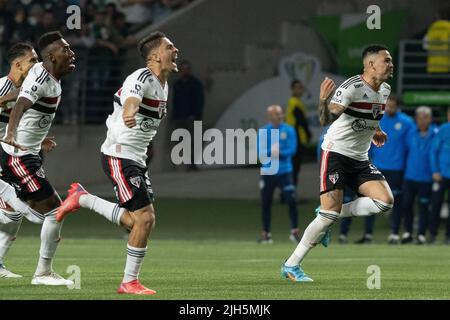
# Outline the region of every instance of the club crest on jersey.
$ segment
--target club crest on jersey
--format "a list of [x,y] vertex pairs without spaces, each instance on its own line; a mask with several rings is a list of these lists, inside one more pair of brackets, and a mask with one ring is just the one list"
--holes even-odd
[[381,111],[382,107],[382,105],[380,104],[372,104],[372,112],[374,119],[377,118]]
[[280,139],[282,140],[286,140],[287,138],[287,133],[285,132],[281,132],[280,135]]
[[45,172],[43,168],[41,168],[34,173],[39,177],[44,179],[45,177]]
[[165,101],[160,101],[159,103],[158,110],[159,118],[161,119],[166,116],[167,112],[166,103]]
[[137,188],[139,188],[141,183],[141,178],[138,176],[130,178],[130,183],[136,187]]
[[329,175],[328,177],[330,181],[334,184],[338,181],[339,177],[339,175],[336,171],[335,173]]

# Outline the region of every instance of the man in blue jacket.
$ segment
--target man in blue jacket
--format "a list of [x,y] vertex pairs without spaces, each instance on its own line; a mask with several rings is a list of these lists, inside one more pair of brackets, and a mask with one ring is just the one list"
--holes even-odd
[[409,243],[413,241],[413,205],[417,195],[419,202],[419,220],[418,227],[417,244],[425,244],[427,240],[425,236],[429,212],[432,189],[432,172],[430,160],[429,160],[431,149],[436,132],[434,127],[430,126],[432,118],[432,112],[430,108],[426,106],[421,106],[416,109],[416,127],[411,129],[408,133],[407,138],[407,155],[403,189],[402,211],[405,218],[404,222],[405,230],[401,242],[404,243]]
[[[438,133],[435,138],[430,154],[431,168],[433,176],[432,208],[432,212],[430,222],[430,243],[435,243],[440,221],[440,214],[444,198],[445,192],[448,191],[449,209],[450,207],[450,106],[447,111],[447,120],[449,121],[441,126]],[[446,227],[446,238],[445,243],[450,245],[450,219],[448,217]]]
[[[394,206],[390,217],[392,233],[387,240],[391,244],[395,244],[400,242],[399,232],[401,215],[401,192],[406,159],[406,140],[408,131],[415,125],[413,119],[404,113],[398,110],[398,101],[397,97],[391,94],[386,104],[386,112],[380,122],[380,127],[389,137],[386,143],[381,148],[371,147],[369,154],[373,164],[382,172],[391,188],[394,196]],[[362,238],[355,243],[372,243],[372,238],[375,220],[375,215],[365,217],[365,232]]]
[[291,232],[289,238],[296,243],[300,240],[300,235],[298,227],[298,215],[297,211],[295,187],[293,183],[292,173],[293,169],[292,164],[292,156],[295,154],[297,146],[295,129],[283,122],[284,116],[282,108],[276,104],[268,107],[267,111],[269,123],[263,127],[258,132],[258,154],[262,164],[260,185],[261,193],[262,216],[263,229],[259,243],[271,243],[273,242],[270,230],[271,224],[271,210],[273,194],[277,187],[281,189],[284,199],[288,205],[291,224]]

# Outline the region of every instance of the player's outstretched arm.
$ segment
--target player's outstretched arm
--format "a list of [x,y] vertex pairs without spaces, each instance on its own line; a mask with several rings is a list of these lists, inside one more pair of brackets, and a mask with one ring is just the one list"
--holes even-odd
[[0,108],[6,108],[6,103],[13,101],[16,101],[20,91],[20,89],[19,89],[12,91],[5,95],[1,97],[0,98]]
[[140,101],[138,98],[134,97],[128,97],[125,101],[124,105],[124,109],[122,117],[125,125],[130,128],[132,128],[136,125],[136,121],[135,116],[139,110]]
[[5,143],[9,144],[21,150],[27,150],[15,142],[17,127],[25,111],[30,108],[34,104],[28,98],[20,97],[17,101],[11,112],[7,128],[7,132],[5,137],[1,141]]

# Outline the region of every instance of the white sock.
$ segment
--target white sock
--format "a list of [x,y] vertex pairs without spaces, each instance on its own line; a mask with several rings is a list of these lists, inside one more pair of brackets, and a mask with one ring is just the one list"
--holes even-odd
[[301,240],[292,254],[286,262],[285,265],[289,267],[293,267],[299,265],[307,254],[316,244],[320,242],[325,233],[328,229],[338,218],[339,214],[336,212],[325,210],[321,210],[319,215],[310,223],[304,232],[303,236]]
[[123,283],[126,283],[137,279],[144,259],[148,247],[142,248],[138,248],[131,246],[127,243],[127,257],[126,264],[124,272]]
[[0,197],[12,208],[17,212],[21,213],[31,222],[39,224],[42,224],[45,218],[45,216],[34,210],[25,202],[18,198],[15,189],[10,185],[4,181],[0,179]]
[[58,244],[60,240],[60,232],[62,225],[62,223],[56,221],[55,217],[56,209],[55,209],[45,214],[45,219],[41,229],[41,236],[40,257],[37,268],[35,274],[38,275],[49,274],[52,270],[52,260],[54,257]]
[[125,210],[124,208],[119,208],[118,204],[107,201],[100,198],[90,194],[85,195],[81,195],[79,201],[80,205],[85,208],[87,208],[96,212],[103,216],[110,221],[120,226],[120,221],[121,217]]
[[367,197],[360,197],[355,200],[345,204],[343,204],[341,211],[340,218],[346,217],[359,216],[368,216],[376,214],[388,212],[393,206],[393,204],[388,204],[376,199],[374,199]]
[[11,222],[7,224],[4,224],[0,225],[0,265],[2,265],[5,257],[15,239],[21,224],[22,219],[17,222]]

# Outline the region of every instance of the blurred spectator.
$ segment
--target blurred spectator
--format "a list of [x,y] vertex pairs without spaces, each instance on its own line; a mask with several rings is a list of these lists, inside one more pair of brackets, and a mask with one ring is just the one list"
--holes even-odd
[[297,145],[297,150],[292,160],[293,162],[293,178],[294,184],[297,188],[298,177],[305,151],[306,145],[310,142],[311,134],[307,119],[307,113],[306,108],[300,97],[304,94],[305,88],[300,80],[293,80],[291,83],[291,89],[292,95],[288,102],[286,116],[286,123],[290,125],[296,129]]
[[28,15],[25,7],[20,6],[16,10],[14,16],[13,28],[13,32],[11,36],[11,42],[23,42],[30,41],[33,36],[33,30],[32,26],[28,23]]
[[[386,103],[384,115],[380,122],[380,126],[383,131],[387,133],[388,138],[385,144],[379,148],[372,145],[369,154],[373,164],[380,170],[385,177],[392,191],[394,198],[394,208],[390,216],[392,233],[388,238],[388,242],[392,244],[396,244],[400,242],[399,232],[401,215],[401,196],[406,157],[407,132],[415,125],[413,119],[404,113],[398,110],[398,98],[391,94]],[[362,238],[355,243],[368,243],[372,242],[373,232],[375,220],[375,215],[365,218],[365,232]]]
[[416,126],[409,130],[406,138],[407,154],[403,188],[402,212],[404,217],[405,232],[402,236],[401,243],[409,243],[413,241],[413,236],[414,204],[416,196],[418,197],[419,207],[419,214],[417,244],[425,244],[427,240],[425,236],[429,212],[432,189],[432,177],[431,164],[429,160],[433,140],[436,134],[434,127],[431,126],[432,114],[431,108],[424,106],[416,108]]
[[13,24],[13,14],[7,7],[7,0],[0,0],[0,45],[7,46],[8,46],[10,37],[12,32]]
[[41,36],[45,33],[52,31],[58,30],[62,31],[60,30],[65,26],[58,26],[56,23],[54,15],[52,11],[50,10],[46,10],[40,17],[40,19],[36,26],[33,28],[34,32],[33,39],[34,44],[37,45],[37,42]]
[[432,23],[428,29],[423,41],[423,46],[425,50],[428,50],[427,65],[427,72],[432,73],[448,73],[450,70],[450,23],[449,10],[444,10],[439,12],[438,20]]
[[[267,108],[267,112],[269,123],[260,129],[258,133],[258,145],[257,143],[258,154],[260,159],[269,157],[271,161],[266,163],[262,161],[260,186],[261,192],[262,216],[263,229],[259,243],[272,243],[271,228],[271,210],[273,195],[276,188],[280,189],[289,208],[289,215],[291,222],[291,232],[289,238],[297,244],[300,240],[300,235],[298,227],[298,215],[297,211],[295,187],[293,184],[292,171],[292,157],[295,153],[296,149],[296,136],[295,129],[283,122],[284,115],[281,106],[273,105]],[[279,129],[279,140],[272,144],[271,129]],[[273,171],[275,161],[278,161],[278,169],[275,175]]]
[[95,123],[103,121],[107,114],[109,109],[101,107],[107,105],[106,101],[108,101],[116,89],[114,85],[114,81],[113,77],[117,69],[120,68],[120,64],[117,64],[119,51],[120,38],[118,33],[114,26],[106,24],[104,11],[97,11],[95,15],[95,19],[89,26],[89,32],[95,40],[95,44],[89,52],[88,77],[88,95],[86,111],[87,121]]
[[[431,164],[433,175],[432,209],[432,213],[430,221],[430,243],[435,243],[440,223],[440,215],[445,193],[447,192],[449,207],[450,209],[450,107],[447,108],[447,123],[441,126],[433,144],[431,154],[430,152]],[[450,217],[447,217],[446,232],[446,238],[445,243],[450,245]]]
[[151,22],[152,18],[152,5],[155,0],[122,0],[120,4],[121,4],[122,10],[126,16],[126,22],[132,24],[136,25],[136,29],[140,28],[145,24]]
[[[188,130],[193,137],[193,127],[194,121],[198,121],[202,120],[202,115],[204,104],[204,93],[203,86],[200,80],[193,76],[190,62],[186,60],[180,62],[179,67],[179,77],[173,84],[173,98],[172,123],[175,128],[183,128]],[[197,170],[194,160],[195,154],[191,151],[191,162],[190,169]],[[193,138],[191,142],[193,143]]]

